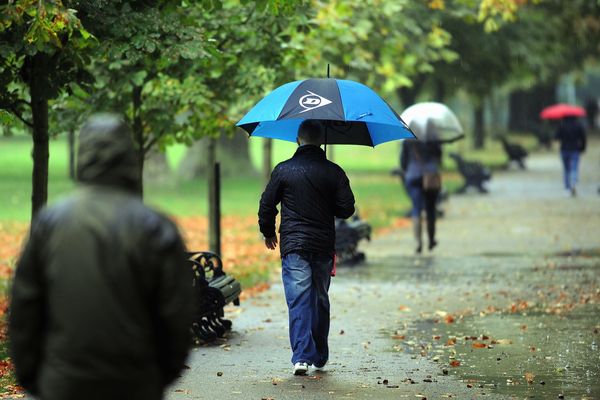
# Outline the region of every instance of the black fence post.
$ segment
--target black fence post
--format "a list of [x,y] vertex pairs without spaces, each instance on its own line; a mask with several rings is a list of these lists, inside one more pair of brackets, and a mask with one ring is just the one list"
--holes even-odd
[[209,207],[209,227],[208,231],[209,241],[209,247],[210,251],[215,253],[221,257],[221,220],[220,197],[220,164],[216,160],[216,141],[212,138],[209,147],[209,158],[208,173],[209,177],[208,181]]

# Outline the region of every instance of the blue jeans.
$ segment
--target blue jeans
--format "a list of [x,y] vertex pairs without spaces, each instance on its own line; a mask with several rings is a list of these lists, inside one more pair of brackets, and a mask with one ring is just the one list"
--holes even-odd
[[333,257],[327,255],[302,252],[294,252],[286,255],[282,258],[282,277],[287,305],[289,312],[289,330],[290,342],[293,354],[291,361],[294,364],[298,362],[304,362],[320,367],[324,366],[328,360],[328,337],[330,322],[330,306],[328,294],[333,266]]
[[561,154],[564,170],[564,184],[566,189],[568,190],[575,187],[577,183],[578,179],[578,166],[579,162],[580,152],[576,151],[570,151],[562,150]]
[[436,217],[436,209],[437,197],[440,191],[424,191],[422,181],[422,176],[408,180],[406,183],[406,189],[411,200],[412,205],[411,214],[412,217],[420,217],[422,213],[423,209],[425,209],[428,219],[434,221]]

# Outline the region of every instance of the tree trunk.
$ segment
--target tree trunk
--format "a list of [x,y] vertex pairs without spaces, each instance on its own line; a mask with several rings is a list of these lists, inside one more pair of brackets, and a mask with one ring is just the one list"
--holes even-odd
[[206,168],[208,172],[208,213],[209,225],[208,234],[209,250],[221,256],[221,235],[220,222],[221,218],[220,203],[220,170],[216,155],[217,141],[214,137],[208,140],[206,163]]
[[[257,172],[251,162],[249,152],[248,137],[237,132],[230,138],[223,132],[217,141],[217,147],[218,157],[221,162],[221,176],[256,176]],[[209,139],[207,138],[195,142],[187,151],[185,156],[178,168],[178,176],[185,180],[203,177],[208,173],[206,161],[207,157],[207,150]]]
[[72,181],[76,179],[75,168],[75,133],[73,129],[68,130],[68,154],[69,160],[68,169],[69,177]]
[[137,190],[139,196],[143,198],[143,182],[144,160],[145,156],[144,151],[144,143],[143,126],[141,114],[142,98],[142,86],[134,86],[132,90],[133,118],[133,139],[138,151],[139,182]]
[[273,140],[264,138],[263,141],[263,169],[262,167],[264,186],[269,182],[273,166],[272,165],[272,146]]
[[252,175],[256,176],[257,172],[252,164],[249,151],[249,140],[247,134],[243,133],[239,131],[235,131],[233,135],[228,135],[222,131],[218,141],[218,157],[221,162],[221,172],[223,176],[237,176],[241,175],[245,176]]
[[484,113],[484,102],[481,100],[476,103],[474,111],[474,134],[473,149],[482,149],[485,144],[485,136]]
[[417,99],[426,80],[426,75],[422,74],[416,76],[413,80],[413,86],[409,87],[402,87],[396,90],[396,93],[401,102],[403,107],[406,108],[416,103]]
[[32,185],[32,219],[37,214],[42,207],[47,203],[48,191],[48,172],[49,150],[48,119],[48,100],[46,96],[47,79],[48,79],[46,67],[47,63],[45,54],[37,54],[31,61],[31,74],[29,84],[33,125],[33,148],[32,152],[33,162]]
[[146,184],[153,183],[166,184],[171,181],[171,171],[167,160],[167,156],[165,152],[159,150],[157,147],[154,146],[148,150],[145,157],[143,175],[144,173],[144,181]]
[[549,105],[556,103],[556,98],[555,81],[548,83],[535,86],[527,90],[518,90],[511,93],[509,100],[509,129],[513,131],[534,131],[539,128],[540,123],[539,116],[540,110]]
[[412,88],[403,87],[398,89],[397,88],[396,94],[397,92],[398,98],[400,99],[403,108],[407,108],[411,105],[415,104],[418,93]]
[[443,80],[444,79],[435,79],[434,84],[435,97],[435,101],[442,103],[444,103],[446,95],[446,86]]

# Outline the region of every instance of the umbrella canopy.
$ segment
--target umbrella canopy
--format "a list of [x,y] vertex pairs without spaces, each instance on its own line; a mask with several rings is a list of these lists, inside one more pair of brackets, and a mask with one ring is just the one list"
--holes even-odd
[[274,90],[255,105],[236,125],[247,131],[250,136],[265,137],[295,142],[300,124],[307,119],[325,121],[327,144],[351,144],[373,146],[389,141],[415,137],[407,126],[388,104],[372,90],[366,86],[353,81],[326,78],[328,79],[309,79],[287,83]]
[[545,119],[561,119],[567,117],[582,117],[586,115],[585,109],[581,107],[567,104],[561,104],[563,103],[545,107],[540,113],[540,118]]
[[425,141],[452,141],[457,139],[463,137],[463,128],[455,115],[445,104],[434,102],[423,102],[412,105],[401,114],[401,118],[407,123],[418,139]]

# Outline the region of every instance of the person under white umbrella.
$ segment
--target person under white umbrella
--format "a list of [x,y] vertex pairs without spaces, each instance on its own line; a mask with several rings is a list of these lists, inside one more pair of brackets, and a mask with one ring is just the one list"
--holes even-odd
[[437,211],[436,207],[441,189],[441,176],[440,171],[442,156],[442,144],[454,142],[464,137],[462,126],[452,111],[444,104],[433,102],[425,102],[416,104],[406,109],[401,115],[402,120],[407,124],[418,140],[407,140],[403,143],[400,161],[400,165],[405,186],[412,203],[411,214],[417,254],[422,253],[422,215],[425,210],[427,224],[428,248],[431,252],[438,243],[436,239],[436,227]]

